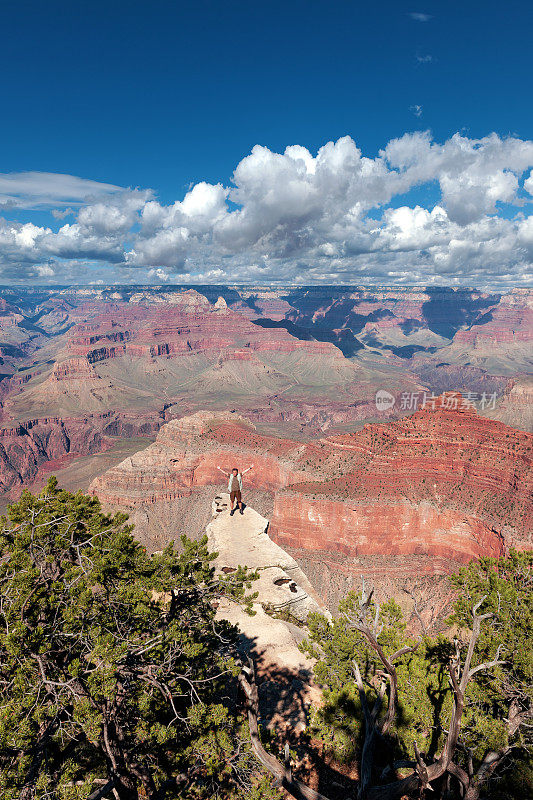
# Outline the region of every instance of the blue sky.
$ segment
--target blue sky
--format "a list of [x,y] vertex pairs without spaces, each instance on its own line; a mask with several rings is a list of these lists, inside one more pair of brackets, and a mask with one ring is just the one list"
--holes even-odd
[[[193,185],[202,182],[231,188],[234,169],[258,144],[281,155],[290,144],[306,147],[314,157],[325,143],[349,136],[367,159],[376,159],[386,144],[407,134],[429,131],[434,142],[442,145],[458,132],[474,145],[495,131],[503,143],[509,136],[526,143],[532,136],[533,111],[530,97],[532,5],[524,2],[425,0],[421,4],[387,0],[380,3],[309,0],[154,2],[4,2],[0,55],[3,107],[0,129],[1,174],[33,172],[74,176],[123,189],[138,188],[165,207],[182,200]],[[215,235],[206,251],[206,232],[196,233],[195,246],[168,257],[169,249],[151,248],[151,256],[120,258],[116,247],[55,248],[49,237],[45,247],[18,254],[10,241],[5,247],[4,282],[40,276],[47,280],[76,279],[76,265],[88,265],[98,280],[178,280],[226,268],[217,263],[230,260],[234,273],[252,262],[261,265],[256,277],[270,279],[265,259],[288,266],[284,276],[289,281],[315,261],[318,269],[308,280],[364,280],[360,263],[346,258],[346,239],[333,258],[342,259],[341,270],[321,268],[316,248],[328,242],[308,215],[302,224],[316,236],[312,247],[295,255],[294,241],[271,246],[250,237],[240,249]],[[14,226],[31,223],[56,233],[64,221],[73,226],[80,206],[103,196],[122,202],[125,194],[106,189],[61,197],[57,182],[48,203],[18,202],[5,199],[0,214]],[[494,154],[488,156],[488,168],[515,174],[519,183],[513,194],[508,187],[496,196],[497,207],[481,203],[483,213],[521,223],[531,194],[523,188],[531,166],[525,153],[494,164]],[[381,220],[385,210],[403,205],[431,209],[441,198],[442,176],[438,169],[425,181],[412,180],[405,191],[365,208],[367,219]],[[435,263],[419,271],[406,255],[407,278],[395,263],[393,281],[432,279]],[[121,226],[122,252],[128,253],[142,224],[143,206],[139,206],[127,234]],[[517,262],[520,266],[519,284],[530,263],[514,251],[507,258],[507,283]],[[460,275],[450,271],[450,280],[484,279],[462,266]],[[73,208],[73,216],[57,219],[50,215],[57,199],[57,209]],[[232,191],[225,199],[228,211],[241,208]],[[295,227],[292,211],[286,221],[276,218],[274,226]],[[377,267],[369,277],[388,279]],[[464,228],[466,216],[451,220]],[[486,168],[477,164],[476,175]]]

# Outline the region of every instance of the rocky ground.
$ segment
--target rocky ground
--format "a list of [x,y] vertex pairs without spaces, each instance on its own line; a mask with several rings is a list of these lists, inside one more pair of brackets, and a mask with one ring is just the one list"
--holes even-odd
[[257,513],[255,509],[247,505],[242,515],[238,512],[231,516],[229,509],[229,495],[223,493],[215,497],[212,506],[213,519],[206,527],[209,549],[218,554],[215,563],[216,569],[230,575],[239,566],[246,566],[258,572],[258,579],[254,581],[252,591],[258,595],[253,605],[254,616],[249,616],[239,604],[228,601],[218,609],[218,615],[239,626],[244,653],[253,655],[254,659],[264,667],[275,665],[297,670],[310,669],[311,662],[300,653],[297,646],[304,636],[299,624],[305,624],[309,613],[329,613],[296,561],[267,536],[268,520]]
[[238,626],[240,655],[245,664],[249,657],[253,660],[260,687],[260,705],[264,723],[277,735],[282,735],[286,728],[290,729],[291,740],[295,741],[306,730],[311,704],[320,702],[320,691],[313,679],[313,661],[300,652],[299,645],[305,637],[307,616],[312,612],[329,613],[314,591],[307,578],[295,560],[271,540],[267,532],[269,521],[248,504],[243,514],[237,513],[231,516],[229,512],[229,497],[225,492],[214,496],[211,491],[210,519],[205,528],[209,549],[218,554],[214,563],[216,571],[229,577],[240,566],[245,565],[258,574],[258,579],[253,581],[250,593],[258,594],[252,604],[252,614],[248,613],[242,605],[228,600],[221,603],[217,610],[217,617]]

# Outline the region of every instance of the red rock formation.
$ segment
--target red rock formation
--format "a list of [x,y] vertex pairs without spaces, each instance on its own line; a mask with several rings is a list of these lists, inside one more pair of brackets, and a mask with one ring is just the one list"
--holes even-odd
[[496,407],[487,411],[487,416],[529,432],[533,432],[533,377],[524,375],[508,381],[503,397]]
[[441,508],[447,507],[473,514],[499,529],[530,531],[532,522],[531,481],[532,436],[481,416],[465,403],[443,408],[454,400],[453,394],[435,400],[435,410],[425,409],[394,423],[367,425],[359,433],[325,439],[321,481],[296,487],[303,493],[320,492],[361,502],[370,497],[379,502],[394,502],[405,499],[414,503],[428,501]]
[[499,556],[511,546],[532,547],[531,467],[533,436],[479,416],[469,407],[441,407],[441,399],[435,401],[435,410],[424,410],[395,423],[367,426],[357,434],[327,438],[321,442],[322,450],[317,462],[320,480],[294,485],[276,493],[270,529],[271,537],[300,560],[309,576],[333,604],[356,582],[361,573],[380,582],[395,582],[426,573],[444,573],[481,555]]
[[498,305],[489,313],[482,317],[478,324],[464,331],[458,331],[454,341],[472,344],[489,349],[496,348],[502,343],[527,342],[533,340],[533,299],[529,290],[522,290],[516,289],[503,296]]
[[62,362],[56,362],[49,380],[53,381],[98,380],[98,377],[85,357],[72,357]]
[[227,473],[236,465],[242,470],[254,463],[254,470],[247,475],[247,484],[256,488],[272,491],[311,476],[295,467],[290,456],[302,448],[301,443],[259,435],[251,425],[235,414],[222,413],[215,416],[206,412],[200,412],[189,417],[171,421],[162,427],[155,442],[146,449],[127,459],[98,478],[91,484],[91,491],[108,504],[130,507],[169,501],[188,495],[196,487],[225,484],[227,480],[219,470],[219,466]]
[[400,500],[388,503],[375,501],[359,502],[332,499],[326,495],[305,496],[298,492],[285,491],[276,495],[270,534],[281,546],[299,551],[335,553],[357,561],[363,556],[397,556],[418,555],[430,557],[424,568],[428,571],[442,572],[446,570],[446,560],[465,563],[481,556],[498,556],[504,553],[505,545],[503,536],[474,516],[448,508],[439,508],[427,501],[416,503]]
[[48,462],[61,460],[66,456],[82,456],[101,452],[114,444],[112,437],[120,436],[125,437],[152,435],[159,427],[164,420],[163,414],[146,416],[109,413],[98,415],[90,415],[84,418],[71,418],[65,419],[54,417],[30,420],[18,425],[0,428],[0,494],[8,493],[8,497],[13,497],[20,493],[25,484],[32,483],[42,468],[49,472]]
[[204,308],[200,311],[195,307],[151,307],[135,305],[117,312],[101,315],[88,322],[77,325],[70,338],[69,349],[73,354],[86,356],[91,363],[124,355],[145,356],[152,358],[160,356],[180,356],[194,352],[220,351],[231,348],[247,348],[258,351],[278,350],[285,353],[302,350],[311,354],[334,354],[339,352],[333,344],[310,341],[298,341],[284,329],[265,329],[254,325],[242,315],[221,306]]
[[276,493],[270,531],[272,538],[307,561],[344,558],[350,573],[363,557],[423,557],[422,567],[418,562],[415,570],[446,571],[448,561],[465,562],[482,554],[499,555],[510,545],[525,546],[531,537],[531,461],[533,437],[477,415],[473,409],[451,404],[452,397],[446,396],[443,408],[439,399],[434,410],[423,410],[396,423],[369,425],[358,433],[325,438],[309,444],[263,435],[234,415],[198,414],[164,425],[153,445],[104,474],[94,482],[91,489],[110,505],[134,506],[172,500],[200,487],[224,482],[217,468],[255,466],[245,479],[248,486]]
[[86,455],[98,452],[105,448],[105,443],[101,434],[87,420],[70,420],[44,419],[31,421],[23,425],[0,429],[0,492],[13,490],[34,479],[40,467],[49,460],[59,458],[69,453]]

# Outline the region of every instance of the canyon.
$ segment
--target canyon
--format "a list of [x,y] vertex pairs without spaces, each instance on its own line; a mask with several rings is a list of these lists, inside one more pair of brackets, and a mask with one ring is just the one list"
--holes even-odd
[[[531,467],[533,436],[481,416],[458,395],[443,395],[431,406],[395,422],[369,424],[355,433],[322,436],[308,442],[266,435],[239,414],[201,412],[164,424],[153,443],[94,480],[90,489],[108,507],[130,510],[139,538],[148,547],[157,547],[180,531],[181,511],[203,499],[204,504],[225,480],[218,469],[254,467],[246,476],[247,491],[261,494],[270,514],[269,536],[296,559],[326,603],[334,607],[342,595],[356,586],[363,572],[393,597],[404,588],[446,573],[476,557],[502,555],[511,547],[526,548],[532,545]],[[158,522],[151,527],[152,513]]]
[[[127,510],[140,540],[154,551],[183,532],[199,537],[210,523],[213,496],[225,485],[219,469],[255,465],[246,478],[246,500],[268,523],[269,537],[296,561],[331,608],[364,576],[380,586],[383,595],[402,599],[415,587],[431,613],[447,598],[442,576],[471,559],[505,553],[510,547],[531,548],[531,477],[533,292],[521,288],[498,294],[463,289],[362,287],[113,286],[2,290],[0,300],[0,493],[4,506],[27,486],[38,489],[52,472],[70,488],[92,491],[107,507]],[[375,393],[382,391],[388,401],[378,407]]]
[[[306,441],[324,432],[355,431],[367,422],[398,419],[414,410],[399,399],[428,392],[458,391],[489,395],[495,400],[479,412],[526,431],[533,428],[531,389],[532,292],[518,288],[502,295],[474,291],[428,288],[294,287],[286,288],[201,286],[179,287],[66,287],[22,290],[4,287],[0,299],[0,491],[8,498],[37,477],[43,464],[64,456],[81,457],[109,449],[121,436],[154,435],[162,424],[202,409],[221,411],[228,409],[242,413],[261,430]],[[376,409],[375,393],[383,388],[396,398],[393,407]]]

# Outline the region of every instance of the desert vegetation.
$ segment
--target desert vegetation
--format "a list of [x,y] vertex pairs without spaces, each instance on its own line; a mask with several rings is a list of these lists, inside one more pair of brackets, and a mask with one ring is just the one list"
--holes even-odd
[[473,560],[450,579],[458,593],[446,635],[429,636],[415,607],[414,615],[420,628],[419,635],[410,634],[399,606],[392,600],[380,606],[372,593],[352,594],[341,604],[339,616],[332,623],[319,615],[310,620],[310,636],[305,648],[317,658],[316,675],[324,687],[324,704],[314,715],[315,732],[340,761],[357,763],[359,771],[358,798],[389,800],[421,796],[426,790],[435,790],[441,798],[520,797],[533,786],[531,764],[531,722],[533,718],[533,650],[531,639],[533,584],[533,553],[511,552],[509,558]]
[[99,798],[110,797],[122,799],[184,797],[238,797],[253,771],[241,718],[232,711],[232,691],[239,668],[234,659],[235,630],[214,618],[217,598],[228,594],[245,602],[247,575],[241,570],[229,577],[215,579],[204,541],[192,542],[184,538],[179,556],[172,544],[161,554],[150,557],[133,538],[125,515],[105,516],[97,499],[60,490],[53,478],[37,498],[26,491],[2,521],[0,580],[0,796],[7,800]]
[[339,769],[348,764],[357,777],[352,796],[364,800],[418,798],[431,790],[443,800],[525,797],[532,784],[531,754],[533,649],[530,638],[533,588],[533,553],[511,552],[508,557],[471,562],[450,579],[457,595],[453,611],[439,635],[426,631],[417,612],[408,621],[394,601],[379,604],[379,590],[348,595],[333,621],[313,614],[302,648],[316,659],[315,678],[322,688],[322,702],[295,752],[262,730],[254,663],[240,663],[236,628],[216,618],[217,602],[228,596],[250,609],[254,575],[243,569],[216,576],[205,541],[183,540],[150,557],[134,538],[125,514],[104,515],[97,498],[66,492],[52,478],[38,497],[26,491],[2,519],[0,535],[0,797],[10,800],[104,800],[161,800],[165,798],[277,798],[285,793],[308,800],[335,800],[339,796],[313,787],[299,760],[306,747],[320,745]]

